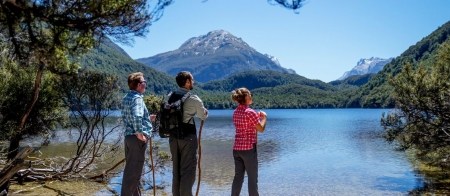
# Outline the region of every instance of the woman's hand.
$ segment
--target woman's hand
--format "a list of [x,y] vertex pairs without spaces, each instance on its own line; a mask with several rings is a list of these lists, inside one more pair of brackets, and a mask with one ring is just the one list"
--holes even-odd
[[262,118],[260,122],[255,126],[257,127],[255,127],[257,131],[262,132],[260,133],[264,132],[266,124],[267,114],[263,111],[259,111],[258,113],[260,118]]
[[267,114],[263,111],[259,111],[259,117],[262,118],[266,118],[267,116]]

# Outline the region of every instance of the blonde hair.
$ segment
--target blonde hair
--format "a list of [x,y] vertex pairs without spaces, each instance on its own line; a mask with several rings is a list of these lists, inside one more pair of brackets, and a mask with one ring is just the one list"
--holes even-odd
[[248,89],[244,88],[239,88],[237,89],[232,91],[232,95],[231,96],[232,100],[238,102],[240,104],[244,104],[246,103],[246,99],[245,99],[247,95],[250,95],[250,91]]
[[136,90],[138,83],[141,82],[141,78],[143,78],[143,73],[139,72],[134,72],[136,73],[132,73],[128,75],[128,85],[130,90]]

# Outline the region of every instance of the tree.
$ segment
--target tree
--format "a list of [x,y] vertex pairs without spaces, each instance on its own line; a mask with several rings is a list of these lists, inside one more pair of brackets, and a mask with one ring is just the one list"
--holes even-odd
[[404,66],[403,71],[394,78],[389,78],[389,83],[393,88],[393,95],[396,105],[396,109],[392,110],[380,120],[386,131],[384,136],[387,141],[397,143],[400,150],[414,149],[417,157],[426,162],[433,164],[439,164],[443,160],[449,160],[450,156],[450,54],[450,39],[443,43],[431,67],[426,64],[422,63],[415,72],[412,66],[408,63]]
[[119,42],[129,43],[133,36],[144,36],[147,32],[151,22],[157,20],[164,8],[169,5],[172,1],[158,1],[153,11],[150,12],[145,0],[128,0],[110,1],[106,0],[90,1],[86,0],[76,1],[59,0],[53,1],[23,0],[6,0],[0,2],[0,34],[4,36],[9,49],[8,54],[21,67],[36,67],[33,96],[26,100],[26,108],[16,121],[16,130],[11,136],[8,158],[14,157],[29,116],[36,104],[40,93],[41,81],[45,70],[58,74],[75,74],[79,66],[72,59],[97,45],[103,37],[108,36]]
[[[35,67],[18,68],[20,67],[14,63],[4,63],[0,68],[0,81],[5,79],[3,78],[8,76],[7,82],[1,85],[2,97],[0,100],[0,128],[0,138],[3,140],[8,140],[13,135],[17,129],[18,121],[26,109],[27,101],[32,98],[33,86],[36,71]],[[42,136],[46,137],[51,135],[52,130],[56,127],[57,123],[65,120],[67,116],[67,110],[62,105],[62,100],[59,92],[56,86],[58,83],[58,77],[55,75],[45,71],[45,75],[42,79],[42,83],[40,89],[41,98],[36,101],[35,106],[35,110],[30,111],[29,115],[23,128],[20,136],[18,136],[19,140],[35,136]],[[17,149],[17,145],[14,149]]]
[[65,106],[69,108],[70,117],[68,134],[76,138],[76,148],[72,157],[68,158],[66,162],[58,169],[58,173],[52,175],[53,178],[69,174],[73,175],[81,172],[92,166],[96,158],[104,157],[107,153],[115,153],[120,146],[121,134],[118,124],[112,127],[105,127],[105,122],[110,114],[112,109],[117,108],[120,101],[118,96],[119,86],[117,77],[87,70],[82,70],[79,74],[71,77],[64,77],[59,85]]

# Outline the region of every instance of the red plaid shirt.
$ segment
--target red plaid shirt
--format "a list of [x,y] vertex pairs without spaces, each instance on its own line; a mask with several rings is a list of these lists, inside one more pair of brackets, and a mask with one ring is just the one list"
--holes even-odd
[[249,150],[253,148],[253,144],[257,142],[256,135],[256,130],[255,126],[260,122],[259,114],[255,111],[246,105],[240,104],[235,110],[233,116],[233,121],[236,128],[235,142],[234,143],[233,150]]

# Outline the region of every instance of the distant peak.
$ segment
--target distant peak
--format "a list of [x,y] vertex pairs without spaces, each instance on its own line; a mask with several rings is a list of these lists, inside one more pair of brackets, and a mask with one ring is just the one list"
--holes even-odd
[[208,34],[207,32],[207,36],[215,34],[232,35],[229,33],[230,32],[220,29],[222,30],[216,30],[210,31]]
[[227,31],[223,30],[216,30],[212,31],[203,36],[198,36],[207,39],[223,40],[230,39],[241,39],[236,37]]
[[191,38],[184,43],[182,45],[180,48],[187,49],[195,49],[197,50],[201,48],[205,49],[209,49],[208,53],[209,52],[215,53],[214,52],[214,51],[228,44],[232,44],[234,47],[245,48],[250,48],[242,39],[237,37],[233,35],[227,31],[223,30],[215,30],[209,32],[205,35],[199,35],[201,36]]
[[343,76],[338,79],[339,80],[343,80],[348,77],[354,75],[363,75],[369,73],[376,73],[380,71],[387,63],[391,62],[393,58],[384,59],[382,58],[376,57],[372,57],[367,59],[365,58],[361,58],[357,63],[357,64],[352,70],[345,72]]
[[358,61],[357,66],[360,65],[365,64],[369,64],[373,62],[376,62],[388,60],[389,59],[384,59],[377,57],[371,57],[369,58],[362,58]]

